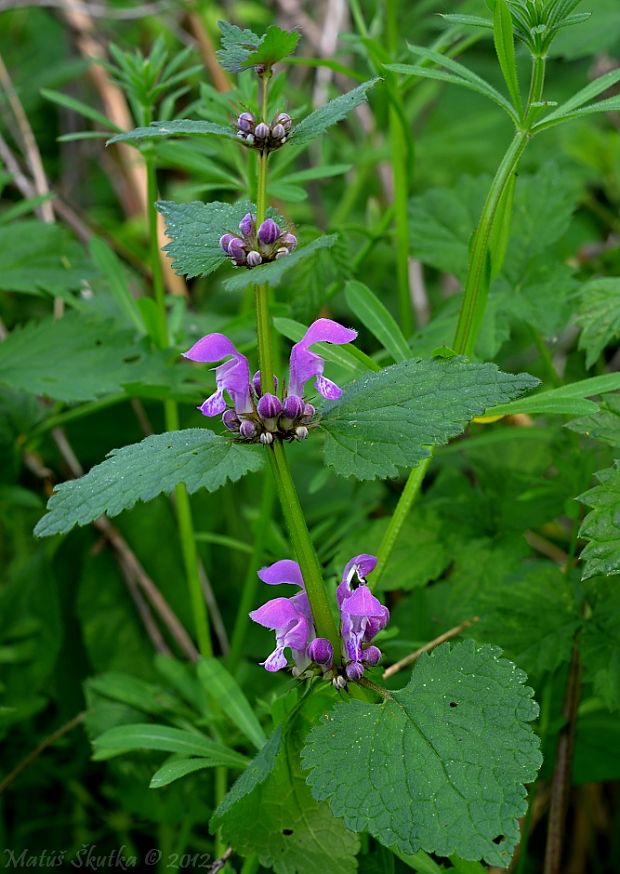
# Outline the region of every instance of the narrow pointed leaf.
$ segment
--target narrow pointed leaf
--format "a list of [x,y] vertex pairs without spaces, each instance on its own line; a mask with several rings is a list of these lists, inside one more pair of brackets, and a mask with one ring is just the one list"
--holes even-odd
[[493,21],[480,16],[462,14],[440,13],[441,18],[451,24],[460,24],[468,26],[474,26],[483,28],[493,30]]
[[349,280],[345,286],[345,297],[351,310],[371,333],[375,336],[396,362],[405,361],[411,357],[411,350],[397,323],[388,310],[371,290],[364,284],[355,280]]
[[487,416],[513,415],[519,413],[544,414],[586,415],[597,412],[599,408],[597,403],[587,399],[593,396],[620,389],[620,373],[612,373],[576,382],[559,388],[532,395],[526,398],[497,406],[487,410]]
[[452,647],[446,643],[416,662],[409,684],[381,704],[369,704],[355,699],[338,705],[309,734],[302,755],[302,765],[310,771],[308,781],[315,799],[328,799],[334,816],[343,816],[346,826],[355,831],[369,831],[377,840],[406,854],[423,850],[445,856],[457,854],[467,860],[480,860],[504,868],[509,864],[520,835],[518,820],[527,810],[525,785],[535,779],[541,763],[540,744],[529,723],[539,714],[532,690],[525,686],[526,675],[501,656],[501,650],[486,645],[478,649],[472,640]]
[[620,70],[616,69],[606,73],[587,85],[568,100],[563,103],[553,112],[542,120],[545,123],[552,120],[556,117],[565,116],[588,103],[600,94],[612,87],[620,81]]
[[203,136],[219,136],[231,139],[237,139],[236,134],[232,127],[228,127],[203,120],[183,119],[179,119],[171,121],[161,121],[153,122],[149,127],[139,127],[127,132],[118,134],[107,141],[106,146],[118,142],[140,142],[146,140],[184,135]]
[[199,662],[197,670],[198,677],[205,689],[217,702],[222,711],[253,744],[259,751],[264,746],[266,739],[264,732],[250,704],[235,679],[216,658],[204,658]]
[[149,786],[151,789],[161,788],[189,774],[215,766],[214,760],[205,758],[188,758],[178,759],[174,758],[166,763],[153,774]]
[[494,15],[494,43],[501,70],[514,106],[520,116],[522,113],[522,107],[515,56],[514,36],[512,18],[507,0],[496,0]]
[[364,83],[318,108],[294,127],[289,141],[296,146],[305,145],[323,133],[330,127],[343,119],[353,110],[367,99],[367,91],[380,80],[376,78]]
[[209,491],[215,491],[227,481],[236,481],[248,472],[260,469],[263,464],[262,447],[239,445],[206,429],[190,429],[149,436],[141,442],[112,451],[106,459],[81,478],[59,484],[48,502],[48,513],[37,523],[35,535],[41,537],[69,531],[76,525],[88,524],[103,514],[112,517],[134,506],[138,500],[148,501],[160,494],[171,492],[178,483],[184,483],[191,494],[204,487]]

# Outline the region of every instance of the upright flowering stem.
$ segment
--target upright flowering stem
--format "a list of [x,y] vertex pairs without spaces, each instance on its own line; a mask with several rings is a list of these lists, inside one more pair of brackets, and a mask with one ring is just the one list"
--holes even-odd
[[[184,484],[178,484],[175,489],[176,517],[185,569],[196,636],[200,653],[204,656],[212,655],[212,650],[207,612],[200,579],[198,559],[190,501]],[[157,337],[153,338],[163,350],[169,346],[169,335],[165,299],[165,288],[158,237],[156,204],[157,196],[156,168],[153,153],[150,149],[145,155],[147,182],[147,214],[154,295],[157,309]],[[179,430],[178,406],[175,400],[164,400],[165,427],[168,431]],[[145,113],[145,124],[149,124],[153,118],[150,110]]]
[[[269,306],[269,290],[266,284],[255,285],[255,298],[259,360],[263,392],[272,391],[271,384],[274,372],[273,344]],[[266,149],[258,153],[258,163],[256,209],[256,226],[260,227],[266,217],[267,199],[267,175],[268,153]],[[266,122],[268,107],[269,70],[265,70],[261,79],[261,120]]]
[[[517,129],[514,137],[499,166],[488,193],[472,243],[468,272],[453,347],[458,354],[471,355],[474,350],[486,308],[488,293],[487,265],[491,238],[497,221],[505,218],[499,207],[531,136],[531,127],[535,113],[535,106],[542,98],[545,73],[545,58],[533,57],[531,80],[523,126]],[[378,552],[379,563],[373,579],[373,586],[380,579],[398,536],[411,507],[420,490],[431,459],[430,457],[411,471]]]
[[311,607],[318,636],[329,639],[334,647],[334,659],[337,663],[340,658],[340,638],[331,612],[324,585],[321,568],[311,539],[290,470],[283,446],[280,441],[274,441],[268,451],[284,516],[289,532],[294,550],[301,568],[306,591]]

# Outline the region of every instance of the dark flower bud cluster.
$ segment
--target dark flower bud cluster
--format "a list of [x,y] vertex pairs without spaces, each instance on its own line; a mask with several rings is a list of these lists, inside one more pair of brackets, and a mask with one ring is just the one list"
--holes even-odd
[[[228,430],[238,435],[243,441],[258,442],[268,446],[277,438],[283,440],[302,440],[307,438],[310,425],[315,415],[315,407],[296,395],[288,395],[282,400],[273,392],[262,393],[260,372],[258,370],[252,379],[250,390],[252,412],[238,414],[233,410],[227,409],[222,416],[222,422]],[[274,377],[274,392],[277,391],[278,378]]]
[[297,247],[297,237],[289,232],[283,231],[273,219],[269,218],[262,222],[257,230],[254,217],[248,212],[239,224],[240,234],[226,233],[219,240],[220,247],[226,253],[236,266],[244,266],[250,269],[286,256]]
[[286,113],[278,113],[270,125],[263,121],[257,123],[252,113],[248,112],[242,112],[237,119],[237,136],[247,145],[262,151],[273,151],[284,145],[289,137],[292,125],[292,118]]

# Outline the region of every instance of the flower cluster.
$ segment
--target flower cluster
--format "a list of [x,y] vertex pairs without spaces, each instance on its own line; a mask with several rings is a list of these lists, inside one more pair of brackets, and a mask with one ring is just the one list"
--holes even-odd
[[[288,660],[284,650],[290,649],[295,666],[292,673],[299,675],[314,663],[325,672],[331,671],[335,682],[339,677],[339,666],[333,665],[333,648],[330,641],[316,636],[311,610],[299,564],[290,560],[282,560],[258,572],[259,579],[270,585],[289,584],[297,586],[302,590],[290,598],[282,597],[272,599],[250,614],[253,621],[276,632],[276,648],[261,664],[272,673],[288,666]],[[386,626],[389,619],[389,610],[371,593],[365,578],[376,567],[377,557],[367,554],[361,554],[352,558],[345,567],[337,595],[340,617],[340,631],[342,639],[344,674],[348,680],[360,680],[366,667],[377,665],[382,655],[380,649],[371,643],[376,634]]]
[[[332,320],[323,318],[312,323],[300,341],[291,350],[288,382],[282,388],[281,397],[277,397],[278,381],[273,377],[274,392],[264,392],[265,382],[258,371],[251,379],[248,358],[238,351],[230,339],[219,333],[208,334],[192,346],[184,355],[188,359],[203,363],[216,363],[225,359],[229,359],[215,368],[216,391],[197,408],[206,416],[222,415],[223,425],[243,441],[270,444],[276,438],[289,440],[306,438],[315,415],[315,407],[303,399],[306,383],[313,378],[316,390],[326,399],[338,399],[342,393],[340,387],[323,375],[324,359],[308,348],[319,341],[340,345],[352,342],[358,334],[355,330],[347,328]],[[230,409],[223,392],[228,394],[233,404]]]
[[291,233],[283,231],[273,219],[269,218],[262,222],[257,230],[254,217],[248,212],[239,224],[239,233],[225,233],[219,240],[220,247],[236,266],[256,267],[263,263],[269,262],[290,254],[297,247],[297,238]]
[[252,113],[248,112],[242,112],[237,119],[237,135],[247,145],[262,151],[272,151],[281,147],[288,139],[292,125],[292,118],[287,113],[278,113],[270,125],[262,121],[257,123]]

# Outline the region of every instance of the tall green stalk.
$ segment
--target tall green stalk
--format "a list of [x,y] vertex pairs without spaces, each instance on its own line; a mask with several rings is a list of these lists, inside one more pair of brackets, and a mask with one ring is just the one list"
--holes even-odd
[[[199,650],[203,656],[212,656],[212,651],[207,610],[202,590],[190,500],[184,484],[178,484],[175,488],[175,499],[177,523],[189,594],[194,626]],[[145,155],[147,182],[147,217],[149,236],[149,249],[157,316],[157,335],[154,339],[163,350],[169,347],[169,334],[165,298],[165,287],[158,240],[156,203],[157,197],[156,171],[153,152],[149,150]],[[165,426],[168,431],[179,430],[179,415],[177,402],[169,399],[164,401]],[[151,118],[147,115],[146,124],[150,123]]]
[[[453,347],[458,354],[472,355],[482,323],[488,298],[489,247],[498,217],[505,220],[506,216],[500,206],[531,136],[531,126],[534,121],[535,105],[541,100],[545,74],[545,58],[534,57],[528,98],[524,118],[524,127],[518,129],[501,162],[490,187],[472,243],[468,272]],[[373,581],[375,586],[381,577],[409,511],[420,490],[431,459],[429,458],[411,471],[379,548],[379,560]]]

